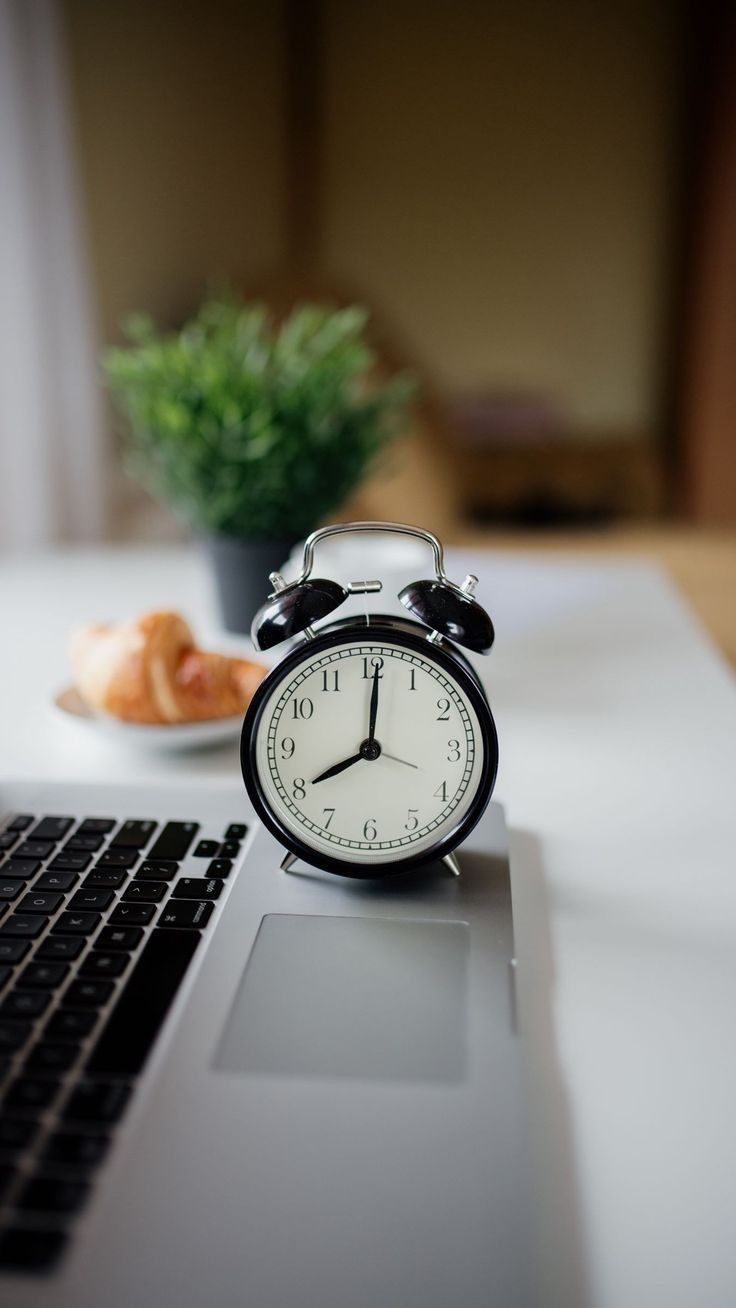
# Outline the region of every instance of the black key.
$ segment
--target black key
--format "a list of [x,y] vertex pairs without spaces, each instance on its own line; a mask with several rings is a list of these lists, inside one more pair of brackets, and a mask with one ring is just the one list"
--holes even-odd
[[5,916],[8,910],[9,905],[6,903],[0,903],[0,920]]
[[191,878],[179,878],[172,891],[172,898],[181,899],[198,899],[217,900],[223,888],[223,882],[217,879]]
[[178,863],[171,861],[153,860],[145,860],[136,874],[136,879],[156,879],[169,881],[175,877],[179,871],[179,867]]
[[113,983],[108,981],[91,979],[80,979],[72,982],[65,994],[62,1001],[64,1005],[73,1008],[99,1008],[107,1002],[114,988]]
[[29,1022],[0,1019],[0,1053],[4,1054],[17,1050],[25,1044],[32,1029]]
[[48,919],[39,915],[23,915],[14,912],[0,927],[0,931],[5,935],[33,939],[44,929]]
[[81,962],[78,975],[88,977],[117,977],[125,970],[129,961],[128,955],[123,952],[106,952],[95,949]]
[[32,859],[39,859],[43,860],[51,855],[54,849],[54,842],[35,840],[28,840],[21,844],[15,852],[14,857]]
[[15,1180],[16,1176],[16,1171],[15,1167],[8,1163],[0,1163],[0,1203]]
[[43,891],[53,891],[66,892],[75,884],[78,879],[78,874],[67,871],[59,872],[46,872],[41,875],[35,883],[34,890]]
[[158,926],[164,927],[204,928],[213,910],[212,903],[196,901],[175,901],[171,900],[160,914]]
[[50,1271],[60,1259],[67,1239],[65,1231],[37,1228],[18,1228],[10,1227],[0,1237],[0,1268],[32,1272]]
[[241,840],[246,836],[248,828],[246,824],[238,823],[231,823],[228,827],[225,833],[225,840]]
[[135,948],[143,937],[143,931],[138,927],[122,927],[106,926],[100,933],[95,942],[95,946],[109,950],[120,950],[129,951]]
[[82,1081],[74,1091],[63,1111],[63,1117],[67,1120],[76,1120],[82,1122],[96,1122],[109,1124],[117,1120],[124,1108],[130,1093],[130,1087],[119,1082],[113,1083],[94,1081]]
[[27,1119],[20,1119],[0,1118],[0,1152],[17,1153],[27,1147],[38,1129],[38,1122]]
[[43,1079],[34,1079],[23,1077],[14,1080],[6,1094],[6,1107],[23,1111],[33,1111],[46,1108],[56,1096],[59,1086],[59,1082],[55,1080]]
[[241,847],[239,841],[225,841],[220,845],[218,853],[220,857],[233,859],[239,855]]
[[33,1047],[28,1056],[27,1063],[28,1069],[36,1075],[65,1072],[73,1065],[77,1058],[80,1046],[72,1042],[56,1044],[50,1043],[44,1040]]
[[232,869],[233,864],[231,860],[218,858],[211,861],[208,868],[208,875],[222,878],[227,877]]
[[75,1042],[87,1036],[97,1021],[97,1012],[60,1009],[51,1018],[45,1030],[45,1035],[49,1040],[62,1042],[66,1041]]
[[34,1019],[46,1010],[53,996],[49,993],[42,991],[26,991],[15,989],[7,996],[0,1006],[0,1015],[6,1019]]
[[152,821],[130,820],[125,821],[111,842],[111,846],[116,848],[123,847],[139,850],[146,846],[153,835],[158,824]]
[[144,926],[150,923],[157,911],[153,905],[145,904],[124,904],[120,903],[110,914],[109,921],[112,924],[127,926]]
[[149,852],[149,858],[180,861],[186,855],[199,827],[198,823],[184,822],[169,822],[164,826],[163,830]]
[[31,838],[39,840],[56,842],[63,838],[74,824],[74,819],[69,817],[45,817],[32,829]]
[[204,857],[211,858],[218,855],[220,847],[217,841],[209,840],[200,840],[193,852],[195,857]]
[[107,909],[114,900],[114,894],[109,890],[96,890],[80,889],[74,893],[68,903],[68,907],[70,911],[82,910],[99,912]]
[[0,937],[0,962],[9,963],[14,963],[20,961],[28,951],[30,947],[29,943],[25,940],[4,938]]
[[8,827],[8,831],[18,832],[25,831],[33,822],[35,818],[31,815],[25,815],[16,815],[10,823]]
[[13,974],[13,969],[6,965],[0,965],[0,990],[2,989]]
[[65,897],[59,893],[44,892],[38,893],[34,890],[25,895],[18,905],[18,911],[33,914],[38,913],[51,914],[55,912]]
[[116,825],[116,820],[108,818],[86,818],[80,825],[76,833],[77,836],[90,835],[105,835],[112,831]]
[[84,1180],[51,1177],[39,1172],[35,1174],[23,1188],[14,1201],[15,1208],[37,1212],[69,1213],[76,1211],[84,1202],[89,1191],[89,1184]]
[[68,937],[59,936],[55,937],[47,937],[40,945],[36,954],[37,959],[47,958],[52,959],[75,959],[82,951],[86,942],[78,937]]
[[61,852],[69,851],[96,852],[104,842],[104,835],[82,834],[78,832],[67,840]]
[[101,919],[99,913],[86,911],[82,912],[66,912],[62,914],[52,928],[53,932],[59,934],[88,935],[95,930]]
[[2,878],[21,878],[29,881],[39,871],[41,864],[38,860],[22,859],[17,859],[15,854],[5,862],[2,868]]
[[109,1146],[109,1137],[103,1134],[77,1133],[70,1131],[59,1131],[48,1140],[42,1160],[45,1166],[56,1165],[65,1167],[88,1169],[99,1163]]
[[91,853],[80,851],[65,851],[58,854],[49,864],[49,869],[53,871],[67,871],[80,872],[85,870],[90,863],[93,857]]
[[128,886],[122,897],[124,902],[140,902],[157,903],[163,898],[168,888],[166,883],[158,881],[137,881]]
[[103,870],[109,868],[129,868],[135,865],[139,857],[138,851],[133,849],[119,848],[121,849],[109,849],[103,853],[95,866],[95,870]]
[[11,901],[17,898],[21,893],[27,889],[27,883],[23,880],[16,878],[8,878],[0,877],[0,901]]
[[19,838],[19,833],[10,831],[0,833],[0,851],[5,851],[12,848]]
[[85,889],[118,889],[126,880],[129,873],[125,870],[118,870],[110,869],[101,871],[92,871],[85,878],[82,884]]
[[151,934],[92,1053],[88,1066],[89,1072],[114,1075],[133,1075],[141,1069],[197,946],[200,938],[196,932],[165,932],[155,929]]
[[60,962],[38,962],[34,961],[26,966],[19,979],[19,984],[23,987],[48,989],[57,986],[65,977],[69,971],[68,965]]

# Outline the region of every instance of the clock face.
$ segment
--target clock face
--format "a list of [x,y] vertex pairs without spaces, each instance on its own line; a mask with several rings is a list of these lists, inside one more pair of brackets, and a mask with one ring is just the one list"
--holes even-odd
[[306,644],[267,695],[259,711],[252,757],[266,808],[288,834],[324,859],[353,864],[376,865],[426,856],[440,843],[448,840],[467,816],[489,774],[478,713],[479,695],[470,688],[468,674],[436,659],[429,643],[415,638],[409,646],[389,639],[342,641],[336,636],[334,644],[313,650]]

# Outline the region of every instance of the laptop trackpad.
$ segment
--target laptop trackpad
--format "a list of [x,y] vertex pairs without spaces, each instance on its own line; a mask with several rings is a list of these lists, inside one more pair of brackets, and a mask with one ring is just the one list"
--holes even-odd
[[468,928],[464,923],[389,919],[282,915],[264,916],[215,1056],[215,1067],[229,1072],[384,1080],[457,1081],[465,1077]]

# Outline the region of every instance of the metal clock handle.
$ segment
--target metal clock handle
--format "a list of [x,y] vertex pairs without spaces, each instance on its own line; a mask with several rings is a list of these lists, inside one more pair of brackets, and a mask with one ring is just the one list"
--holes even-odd
[[438,538],[427,530],[406,524],[388,522],[367,521],[327,526],[316,530],[305,540],[302,571],[295,584],[299,585],[308,579],[312,570],[316,545],[327,537],[344,534],[383,532],[408,536],[422,540],[432,548],[437,579],[442,582],[449,582],[444,570],[443,548]]

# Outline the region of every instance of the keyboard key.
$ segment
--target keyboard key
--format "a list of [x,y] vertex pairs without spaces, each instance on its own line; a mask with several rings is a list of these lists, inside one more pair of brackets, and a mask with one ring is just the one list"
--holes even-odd
[[166,883],[158,881],[137,881],[128,886],[122,897],[125,902],[139,902],[158,903],[164,896],[168,888]]
[[38,948],[36,955],[36,959],[75,959],[82,951],[86,942],[78,937],[51,936],[43,940]]
[[241,840],[246,836],[248,828],[246,824],[238,823],[231,823],[228,827],[225,833],[225,840]]
[[17,1209],[38,1212],[70,1213],[79,1209],[87,1197],[90,1188],[88,1183],[81,1179],[59,1178],[36,1173],[23,1188],[14,1201],[14,1205]]
[[43,891],[54,891],[65,892],[72,888],[78,879],[78,874],[69,871],[55,872],[47,872],[41,875],[35,883],[34,890]]
[[74,1042],[85,1038],[93,1028],[97,1020],[97,1013],[89,1011],[79,1011],[61,1008],[50,1019],[45,1030],[45,1035],[49,1040],[63,1042],[67,1041]]
[[175,877],[179,870],[179,864],[173,861],[149,860],[145,860],[136,873],[136,879],[156,879],[169,881]]
[[0,833],[0,851],[6,851],[12,848],[18,841],[20,833],[9,831]]
[[61,852],[69,851],[96,852],[104,842],[104,835],[84,834],[78,832],[67,840]]
[[0,1237],[0,1267],[13,1270],[33,1272],[50,1271],[56,1264],[62,1255],[67,1238],[66,1233],[57,1229],[23,1228],[10,1227]]
[[125,821],[111,842],[111,846],[116,848],[123,847],[139,850],[146,846],[153,835],[158,824],[152,821],[130,820]]
[[52,928],[53,933],[66,934],[89,935],[95,930],[101,920],[99,912],[66,912],[62,914]]
[[100,912],[106,910],[114,900],[114,893],[109,890],[96,890],[80,889],[74,893],[69,902],[68,907],[70,911],[82,910]]
[[48,1006],[52,998],[50,993],[42,991],[26,991],[15,989],[7,996],[0,1006],[0,1016],[5,1019],[33,1019],[39,1016]]
[[13,857],[32,859],[38,859],[43,860],[51,855],[55,847],[53,842],[34,840],[27,840],[17,848]]
[[7,963],[14,963],[20,961],[28,951],[30,947],[28,941],[4,938],[0,937],[0,962]]
[[41,1075],[45,1073],[61,1073],[66,1071],[76,1062],[80,1046],[72,1042],[55,1044],[44,1040],[35,1045],[31,1050],[28,1056],[27,1063],[28,1069],[36,1075]]
[[19,984],[25,988],[34,988],[49,989],[58,985],[70,971],[67,964],[59,962],[38,962],[34,961],[26,966],[19,978]]
[[190,822],[169,822],[164,826],[163,830],[149,852],[149,858],[179,861],[185,857],[199,828],[199,824]]
[[69,871],[80,872],[85,870],[92,860],[93,854],[88,852],[78,851],[65,851],[58,854],[49,864],[49,869],[53,871]]
[[15,878],[0,878],[0,901],[11,902],[27,889],[27,883],[23,880]]
[[228,858],[233,859],[239,855],[241,847],[239,841],[225,841],[220,845],[218,853],[219,857]]
[[13,970],[10,966],[4,965],[0,965],[0,990],[2,989],[13,974]]
[[220,895],[223,888],[223,882],[217,879],[197,878],[190,878],[186,877],[178,880],[172,890],[172,898],[181,899],[199,899],[216,900]]
[[0,1019],[0,1054],[11,1053],[20,1048],[26,1043],[32,1028],[29,1022]]
[[156,910],[154,906],[149,904],[126,904],[120,903],[111,913],[109,919],[110,924],[129,926],[144,926],[150,923],[155,916]]
[[29,1145],[38,1129],[38,1122],[28,1119],[22,1119],[0,1118],[0,1152],[14,1154],[20,1152]]
[[124,1108],[130,1093],[130,1087],[119,1082],[82,1081],[73,1092],[62,1113],[65,1120],[74,1120],[82,1122],[95,1122],[109,1124],[117,1120]]
[[91,1055],[88,1065],[89,1072],[118,1076],[134,1075],[141,1069],[200,940],[198,933],[189,931],[166,932],[155,929],[147,941]]
[[18,911],[33,914],[38,913],[51,914],[55,912],[65,897],[59,893],[44,892],[38,893],[35,890],[25,895],[18,905]]
[[211,840],[200,840],[193,852],[195,857],[204,857],[211,858],[218,855],[220,847],[217,841]]
[[108,981],[91,979],[78,979],[71,983],[62,1000],[63,1005],[72,1008],[98,1008],[102,1006],[109,1000],[114,988],[113,983]]
[[109,1136],[102,1134],[78,1133],[71,1131],[59,1131],[48,1140],[43,1157],[43,1165],[57,1165],[67,1168],[89,1169],[99,1163],[109,1147]]
[[2,878],[20,878],[26,880],[32,879],[40,869],[41,864],[38,860],[18,859],[14,855],[5,862],[2,868]]
[[48,919],[39,915],[30,915],[20,914],[15,912],[0,926],[0,931],[3,935],[32,939],[41,933],[47,923]]
[[32,824],[35,819],[32,815],[21,814],[15,816],[8,826],[8,831],[19,832],[24,831]]
[[169,928],[176,927],[193,928],[204,928],[213,910],[212,903],[196,901],[175,901],[171,900],[160,914],[158,926]]
[[103,870],[109,868],[130,868],[135,865],[139,857],[139,852],[134,849],[130,849],[122,848],[118,849],[112,848],[103,853],[95,866],[95,870]]
[[121,950],[128,951],[132,950],[138,945],[144,934],[140,927],[124,927],[106,926],[100,933],[95,942],[95,946],[109,950]]
[[116,820],[109,818],[86,818],[80,825],[76,833],[77,836],[94,835],[108,835],[117,825]]
[[220,878],[226,878],[231,871],[233,865],[232,860],[219,858],[211,861],[208,868],[208,875]]
[[129,873],[125,870],[119,870],[109,869],[107,870],[90,872],[85,878],[82,884],[85,889],[118,889],[126,880]]
[[69,817],[45,817],[32,829],[31,838],[39,840],[58,842],[70,829],[74,823],[74,819]]
[[55,1098],[59,1087],[59,1082],[54,1080],[20,1077],[12,1083],[6,1097],[6,1107],[23,1111],[44,1110]]
[[128,955],[124,952],[106,952],[95,949],[81,962],[78,975],[88,977],[116,977],[122,974],[129,962]]

